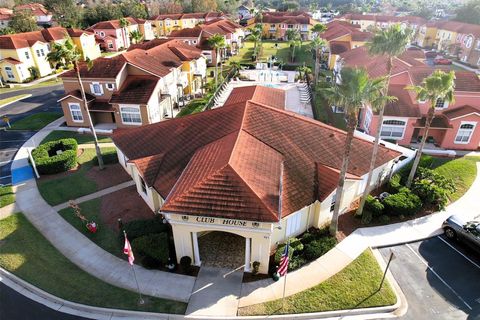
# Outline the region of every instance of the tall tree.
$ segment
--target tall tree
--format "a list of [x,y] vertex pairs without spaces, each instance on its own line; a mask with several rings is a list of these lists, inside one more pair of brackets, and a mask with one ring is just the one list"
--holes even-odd
[[222,58],[220,54],[220,49],[225,47],[225,45],[226,45],[224,36],[220,34],[214,34],[214,35],[210,37],[207,41],[210,46],[215,50],[216,57],[215,62],[216,60],[215,69],[215,89],[217,88],[218,84],[218,65],[219,61],[221,63]]
[[[100,170],[104,168],[103,160],[96,133],[91,117],[88,106],[88,104],[83,84],[81,77],[80,71],[81,65],[80,67],[81,54],[72,40],[69,37],[64,43],[54,47],[52,51],[47,55],[47,59],[53,63],[58,63],[73,64],[77,77],[79,85],[85,112],[90,129],[94,138],[95,148]],[[92,61],[87,61],[87,66],[89,69],[92,65]]]
[[123,0],[119,5],[123,17],[131,17],[145,19],[148,17],[147,9],[146,9],[145,5],[144,5],[138,1],[128,0]]
[[468,23],[475,24],[480,24],[480,0],[473,0],[464,4],[456,9],[456,16],[455,20]]
[[319,49],[327,45],[326,41],[320,38],[320,34],[326,31],[327,27],[323,24],[319,23],[320,24],[315,24],[311,30],[312,33],[313,31],[314,37],[311,43],[311,46],[315,53],[314,79],[315,83],[318,81],[319,69]]
[[353,69],[346,67],[341,70],[340,75],[341,83],[333,87],[323,89],[324,95],[329,103],[334,105],[343,107],[347,120],[347,130],[342,164],[335,196],[335,200],[334,211],[332,217],[332,221],[329,228],[332,235],[336,235],[338,228],[338,220],[344,189],[345,181],[355,129],[357,125],[359,110],[376,98],[380,89],[385,86],[385,81],[383,78],[371,80],[364,69]]
[[36,21],[32,14],[29,10],[23,10],[19,11],[14,11],[14,13],[12,19],[9,24],[9,28],[10,28],[17,33],[28,32],[37,30],[38,28]]
[[143,37],[142,33],[138,30],[132,30],[134,31],[130,32],[130,38],[133,43],[136,44],[142,41]]
[[368,174],[365,188],[356,214],[361,215],[362,214],[366,199],[371,190],[370,187],[379,147],[381,129],[383,122],[385,104],[390,100],[384,98],[388,96],[388,89],[393,67],[393,60],[405,52],[407,46],[410,42],[412,31],[409,29],[403,29],[398,25],[393,25],[386,30],[377,30],[371,40],[367,45],[371,55],[375,55],[386,56],[386,67],[387,73],[385,87],[383,88],[381,93],[384,99],[378,99],[377,102],[376,108],[378,112],[378,123],[375,135],[375,140]]
[[416,172],[428,135],[429,128],[434,117],[435,107],[439,100],[450,103],[454,101],[455,81],[455,72],[451,70],[448,74],[441,70],[435,70],[432,74],[423,80],[421,85],[407,87],[407,89],[415,92],[417,96],[417,100],[429,101],[430,105],[427,115],[421,143],[417,152],[409,175],[405,186],[410,187]]
[[299,31],[296,29],[289,29],[286,31],[286,35],[290,45],[291,51],[291,62],[294,62],[295,60],[295,51],[296,47],[301,46],[301,37]]
[[75,0],[44,0],[44,4],[47,9],[53,13],[54,19],[56,21],[63,27],[80,27],[82,23],[81,16],[81,8],[77,6]]

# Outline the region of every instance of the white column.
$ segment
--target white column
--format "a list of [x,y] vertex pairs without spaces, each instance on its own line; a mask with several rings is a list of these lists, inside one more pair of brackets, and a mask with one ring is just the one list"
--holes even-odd
[[245,245],[246,243],[245,252],[245,264],[244,271],[246,272],[250,272],[251,268],[251,238],[245,238]]
[[197,232],[192,232],[193,247],[194,257],[194,263],[196,266],[200,266],[201,264],[200,256],[199,251],[198,241]]

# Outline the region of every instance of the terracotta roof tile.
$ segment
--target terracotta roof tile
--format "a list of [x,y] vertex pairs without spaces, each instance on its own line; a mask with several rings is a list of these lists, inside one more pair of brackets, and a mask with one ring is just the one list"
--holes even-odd
[[[318,163],[316,163],[317,167],[318,183],[318,199],[323,202],[337,187],[339,181],[340,175],[340,170],[333,168],[329,166]],[[354,180],[360,180],[361,178],[355,175],[347,173],[346,178]]]
[[[284,217],[318,200],[317,179],[317,163],[339,170],[342,161],[345,132],[293,113],[250,101],[237,103],[220,108],[168,121],[132,129],[114,131],[113,140],[120,150],[132,161],[156,155],[162,155],[155,181],[152,185],[166,200],[163,211],[259,221],[278,221],[280,197],[282,205],[281,212]],[[354,176],[361,176],[368,172],[368,166],[373,144],[355,137],[353,144],[352,157],[348,173]],[[399,156],[398,152],[381,147],[376,165],[383,164]],[[283,180],[280,182],[280,169],[283,162]],[[252,88],[242,89],[248,92],[246,96],[251,95]],[[277,193],[282,182],[282,194]],[[232,94],[244,95],[238,91]]]
[[[455,71],[455,91],[472,92],[480,92],[480,80],[477,75],[473,72],[469,71]],[[418,85],[422,83],[423,79],[431,75],[433,71],[437,69],[443,70],[448,73],[451,70],[448,68],[442,68],[436,67],[434,68],[427,66],[424,67],[418,67],[410,69],[409,72],[410,75],[414,84]]]
[[351,49],[350,44],[350,42],[346,41],[331,41],[330,44],[330,53],[333,54],[337,54],[337,55],[347,51]]
[[[448,119],[443,115],[435,115],[432,121],[430,128],[445,129],[452,128],[452,125],[450,125]],[[425,126],[426,121],[426,117],[422,117],[422,118],[417,120],[413,125],[414,128],[424,128]]]
[[409,93],[405,88],[405,85],[401,84],[391,84],[389,87],[388,95],[395,96],[398,100],[390,103],[385,106],[384,114],[387,116],[410,117],[420,117],[421,115],[419,107],[415,100],[414,102]]
[[15,65],[24,63],[13,58],[7,57],[8,58],[1,59],[0,62],[5,61],[10,63],[11,64],[15,64]]
[[[89,70],[86,62],[79,63],[81,77],[86,78],[110,78],[112,79],[116,77],[125,65],[127,62],[121,55],[113,58],[98,58],[94,60],[93,67]],[[76,78],[76,73],[74,70],[70,70],[60,76],[62,78]]]
[[130,75],[127,78],[121,88],[113,94],[109,102],[111,104],[115,103],[138,104],[147,104],[159,80],[157,77],[151,76],[134,76]]
[[450,120],[461,117],[471,114],[475,113],[480,116],[480,106],[478,106],[465,105],[452,109],[448,109],[444,111],[443,110],[443,115],[447,117]]
[[225,100],[224,106],[227,106],[240,103],[244,103],[249,101],[274,107],[280,109],[285,109],[285,90],[273,88],[268,88],[264,86],[258,85],[260,86],[252,86],[240,87],[234,88],[226,101]]

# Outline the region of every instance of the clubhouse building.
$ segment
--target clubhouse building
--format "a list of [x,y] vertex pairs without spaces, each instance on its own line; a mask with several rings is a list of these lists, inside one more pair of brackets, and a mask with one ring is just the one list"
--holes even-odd
[[[240,258],[245,271],[250,271],[253,262],[260,262],[259,272],[267,274],[270,254],[281,243],[304,232],[311,227],[324,227],[331,220],[343,154],[346,132],[285,110],[285,90],[260,86],[234,88],[223,107],[179,118],[134,128],[114,130],[113,137],[120,163],[136,182],[137,190],[155,214],[162,214],[171,225],[178,262],[184,256],[190,256],[194,264],[200,266],[209,259],[209,250],[215,250],[226,243],[229,235],[236,235],[241,245],[241,250],[232,249],[228,254]],[[353,144],[341,210],[345,211],[364,190],[373,146],[372,142],[356,137]],[[380,146],[372,184],[377,184],[390,177],[403,153]],[[212,246],[202,248],[202,239],[214,233],[221,235]]]

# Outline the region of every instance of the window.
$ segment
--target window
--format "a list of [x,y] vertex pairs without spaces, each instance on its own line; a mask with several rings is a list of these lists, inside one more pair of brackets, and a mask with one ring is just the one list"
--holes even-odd
[[336,202],[336,194],[335,192],[332,196],[332,198],[330,208],[330,212],[333,212],[334,210],[334,209]]
[[458,144],[468,144],[474,131],[476,124],[476,122],[462,122],[458,130],[457,134],[455,138],[455,143]]
[[448,102],[441,98],[437,99],[435,106],[435,109],[444,109],[448,107]]
[[96,95],[101,95],[103,94],[103,90],[102,85],[97,82],[95,82],[90,85],[91,88],[91,92]]
[[113,43],[112,42],[108,42],[108,47],[109,49],[113,49]]
[[392,139],[399,140],[403,138],[405,126],[406,126],[406,122],[402,120],[384,120],[381,129],[381,138]]
[[75,122],[83,122],[83,115],[81,110],[80,105],[76,104],[69,104],[70,114],[71,112],[72,120]]
[[12,67],[5,67],[5,70],[8,78],[10,79],[14,79],[15,77],[11,68]]
[[286,231],[286,236],[288,237],[292,235],[298,234],[300,230],[301,224],[302,213],[300,212],[290,216],[287,220]]
[[107,83],[106,85],[107,89],[111,91],[114,90],[115,86],[113,83]]
[[293,24],[290,24],[286,27],[289,29],[293,29],[294,25],[293,27]]
[[30,59],[30,57],[28,51],[25,51],[25,55],[26,59]]
[[37,57],[41,57],[40,51],[37,49],[36,51]]
[[127,124],[133,124],[137,125],[142,124],[141,116],[140,112],[139,107],[121,107],[120,109],[121,113],[122,123]]
[[41,55],[41,56],[45,56],[44,50],[42,49],[40,49]]
[[105,37],[105,32],[101,31],[100,34],[101,37]]
[[364,124],[364,128],[367,133],[369,132],[369,130],[372,118],[372,113],[370,109],[367,109],[365,113]]
[[193,44],[197,44],[197,40],[193,40],[192,42]]
[[139,176],[140,184],[140,185],[142,192],[146,195],[147,193],[147,189],[146,184],[144,180],[141,176]]
[[475,50],[480,50],[480,40],[477,40],[476,47],[475,45]]

